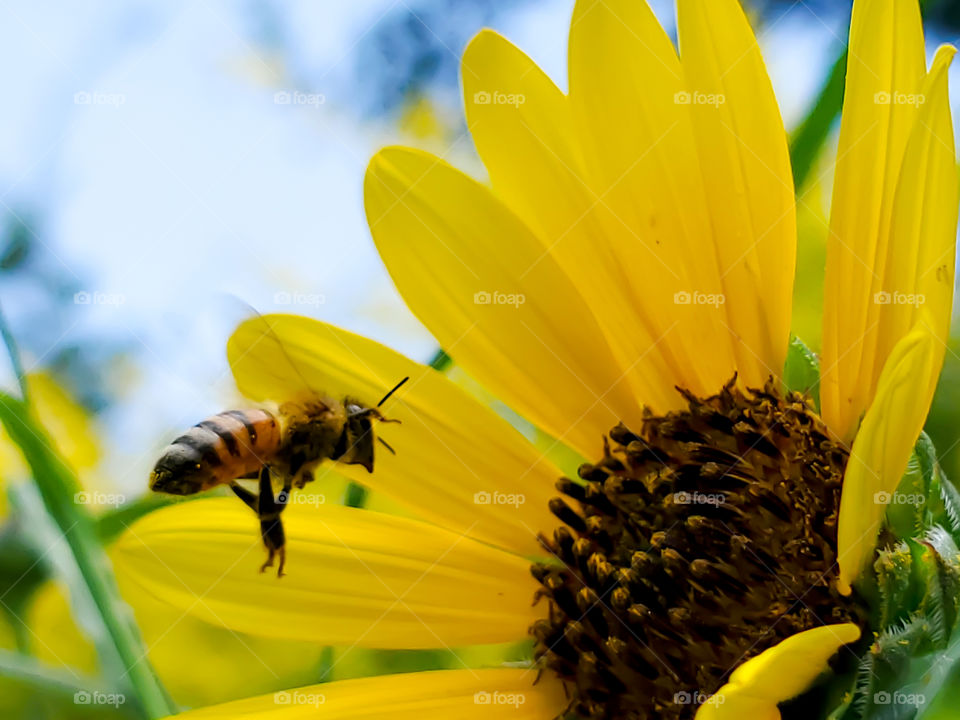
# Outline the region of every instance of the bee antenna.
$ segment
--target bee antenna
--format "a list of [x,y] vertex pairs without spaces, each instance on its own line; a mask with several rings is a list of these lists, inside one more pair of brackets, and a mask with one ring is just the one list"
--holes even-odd
[[378,442],[379,442],[391,452],[389,453],[396,455],[396,451],[382,438],[378,436],[377,438]]
[[392,396],[396,390],[397,390],[402,386],[409,380],[409,376],[407,376],[394,386],[378,403],[376,407],[382,406],[384,402]]

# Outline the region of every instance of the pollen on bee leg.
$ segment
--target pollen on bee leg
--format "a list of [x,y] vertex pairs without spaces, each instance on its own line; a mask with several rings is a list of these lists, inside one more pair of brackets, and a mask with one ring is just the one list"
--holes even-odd
[[627,718],[642,720],[693,718],[699,706],[685,698],[707,698],[721,687],[736,666],[791,635],[820,625],[849,621],[864,625],[866,612],[858,597],[844,597],[837,591],[836,534],[841,482],[848,452],[831,437],[807,398],[797,393],[782,394],[771,379],[764,388],[740,391],[731,380],[718,394],[702,399],[682,390],[688,409],[659,416],[646,412],[641,428],[615,427],[605,439],[602,459],[579,468],[581,483],[562,478],[556,488],[571,501],[554,498],[548,508],[564,524],[540,541],[561,564],[536,563],[531,570],[549,615],[531,627],[539,665],[554,672],[570,691],[570,713],[593,720]]

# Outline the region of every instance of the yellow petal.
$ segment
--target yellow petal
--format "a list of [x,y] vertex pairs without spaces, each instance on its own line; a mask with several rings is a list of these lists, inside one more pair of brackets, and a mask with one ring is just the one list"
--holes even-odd
[[917,117],[917,100],[925,74],[923,35],[918,1],[861,0],[854,4],[851,22],[847,77],[833,194],[826,269],[821,396],[823,418],[842,439],[851,439],[872,395],[883,359],[878,358],[876,373],[870,373],[877,339],[879,306],[874,301],[874,292],[882,291],[888,242],[901,242],[890,234],[894,197],[908,139]]
[[394,720],[446,720],[453,718],[467,720],[510,717],[519,720],[547,720],[561,715],[567,702],[559,683],[547,677],[533,687],[536,671],[516,669],[486,669],[482,670],[455,670],[413,673],[340,681],[280,692],[273,695],[257,697],[177,715],[177,720],[213,720],[243,717],[249,720],[288,720],[322,718],[326,720],[378,720],[388,717]]
[[621,419],[637,426],[641,410],[595,319],[576,288],[539,240],[484,187],[430,154],[402,148],[386,148],[372,158],[365,181],[365,205],[370,228],[382,258],[405,301],[456,362],[518,412],[559,439],[577,448],[587,457],[598,454],[602,436]]
[[682,100],[686,89],[681,66],[672,44],[646,3],[633,0],[579,0],[574,7],[569,49],[570,103],[588,184],[607,212],[608,237],[629,284],[635,308],[655,337],[666,336],[660,343],[673,368],[677,382],[698,393],[713,394],[735,371],[732,329],[728,322],[718,264],[716,243],[710,224],[699,159],[688,107]]
[[877,346],[872,358],[877,367],[870,367],[870,375],[877,375],[891,350],[916,322],[922,310],[929,314],[941,352],[945,352],[953,301],[958,203],[958,180],[954,147],[953,127],[948,94],[948,69],[957,49],[944,45],[938,51],[921,93],[923,101],[909,140],[895,195],[882,294],[873,298],[878,312]]
[[31,648],[31,653],[39,660],[52,666],[73,668],[85,673],[95,673],[97,668],[97,654],[93,643],[71,614],[72,610],[68,588],[58,582],[51,581],[43,584],[36,592],[25,618],[11,621],[24,624]]
[[792,175],[784,126],[758,44],[738,0],[681,0],[678,4],[678,37],[689,111],[696,139],[713,230],[716,235],[722,285],[727,301],[728,322],[738,341],[734,345],[739,370],[747,384],[759,387],[771,373],[778,377],[784,362],[789,335],[796,250],[796,218]]
[[628,279],[608,237],[624,229],[605,227],[600,215],[605,209],[584,178],[568,100],[559,89],[529,57],[497,33],[485,29],[472,40],[464,52],[462,74],[467,122],[479,154],[489,173],[494,193],[534,232],[566,274],[574,280],[633,384],[636,397],[660,410],[676,405],[680,396],[672,388],[677,381],[663,354],[664,347],[656,342],[658,335],[646,323],[645,314],[635,310]]
[[298,394],[306,384],[337,399],[349,395],[372,405],[404,376],[411,379],[382,408],[387,416],[401,419],[401,425],[378,425],[377,430],[397,451],[395,456],[378,448],[373,474],[357,466],[335,465],[337,471],[389,496],[421,517],[450,529],[524,554],[542,553],[535,534],[557,524],[547,507],[560,472],[537,452],[512,427],[442,375],[375,342],[323,323],[299,316],[271,315],[242,323],[228,342],[228,356],[240,392],[256,401],[282,401]]
[[287,537],[287,576],[278,579],[272,572],[256,572],[264,558],[256,515],[234,498],[203,499],[158,510],[135,523],[116,544],[112,554],[119,573],[162,600],[204,620],[254,635],[320,643],[386,648],[428,648],[511,641],[522,638],[541,611],[530,606],[535,587],[527,561],[460,535],[422,522],[334,505],[310,507],[292,499],[283,516]]
[[28,389],[41,421],[57,444],[57,449],[75,470],[81,471],[90,469],[98,462],[100,453],[95,431],[89,413],[57,383],[55,379],[46,373],[34,373],[27,377]]
[[839,588],[849,594],[851,585],[872,558],[876,539],[890,496],[896,489],[906,468],[910,453],[921,431],[932,399],[943,358],[942,343],[936,336],[927,317],[923,316],[917,326],[898,343],[889,357],[880,378],[875,398],[865,416],[852,448],[843,482],[838,531],[838,560],[840,567]]
[[[122,596],[132,609],[148,650],[148,659],[165,688],[180,706],[196,707],[220,703],[315,681],[318,666],[322,661],[324,648],[318,644],[252,636],[184,614],[183,610],[167,604],[122,574],[118,579]],[[201,673],[196,671],[200,666],[205,670]]]
[[[99,447],[89,413],[47,373],[32,373],[26,377],[31,401],[39,419],[56,443],[57,449],[72,468],[81,473],[95,466],[99,459]],[[7,437],[5,433],[0,433],[0,473],[8,478],[26,476],[29,472],[20,452]]]
[[856,641],[860,636],[859,627],[849,623],[821,627],[799,633],[790,637],[739,666],[731,675],[728,683],[702,704],[696,715],[697,720],[779,720],[780,714],[777,705],[806,691],[818,676],[827,669],[827,661],[843,646]]

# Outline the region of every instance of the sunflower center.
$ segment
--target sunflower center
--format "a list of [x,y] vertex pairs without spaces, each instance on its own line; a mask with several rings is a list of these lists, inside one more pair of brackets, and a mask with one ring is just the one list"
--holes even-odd
[[863,613],[856,599],[842,597],[836,589],[837,521],[846,450],[831,438],[806,396],[796,393],[781,394],[772,381],[762,390],[740,391],[731,380],[717,395],[702,399],[682,391],[689,408],[662,416],[646,415],[641,429],[613,428],[600,461],[579,468],[580,482],[562,478],[557,488],[572,501],[554,497],[549,508],[564,524],[541,542],[560,562],[535,564],[531,571],[541,586],[536,597],[548,600],[549,615],[532,626],[538,662],[563,679],[571,699],[570,711],[583,718],[691,718],[739,664],[793,634],[821,625],[850,621],[862,624]]

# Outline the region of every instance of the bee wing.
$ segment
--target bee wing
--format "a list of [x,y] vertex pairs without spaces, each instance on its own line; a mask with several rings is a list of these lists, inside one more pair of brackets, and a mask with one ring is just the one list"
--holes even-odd
[[[386,401],[382,409],[388,417],[402,420],[403,426],[379,428],[397,451],[396,457],[385,450],[376,456],[376,469],[371,475],[359,465],[337,466],[336,472],[366,485],[426,519],[457,532],[533,557],[544,552],[530,528],[550,526],[549,500],[555,495],[554,481],[563,474],[501,417],[435,370],[418,363],[374,341],[309,318],[283,315],[266,317],[286,351],[310,383],[330,393],[350,394],[371,405],[403,377],[410,377],[410,383]],[[254,326],[243,324],[227,346],[238,386],[251,397],[269,399],[288,390],[290,380],[275,368],[287,367],[271,342],[258,343]],[[484,493],[501,493],[519,503],[508,511],[483,499]]]
[[383,387],[394,379],[373,379],[367,374],[350,372],[349,368],[324,366],[317,362],[318,355],[309,345],[310,333],[302,331],[303,323],[309,323],[313,326],[314,322],[296,315],[272,314],[253,316],[239,325],[227,342],[227,356],[239,390],[247,397],[258,402],[268,401],[281,402],[298,398],[308,393],[316,397],[342,398],[347,395],[373,401],[381,395]]

